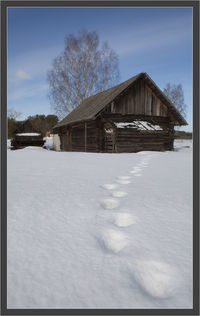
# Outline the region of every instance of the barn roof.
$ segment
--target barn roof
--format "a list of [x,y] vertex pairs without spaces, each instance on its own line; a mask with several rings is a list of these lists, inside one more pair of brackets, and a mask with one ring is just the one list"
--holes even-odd
[[109,89],[96,94],[86,99],[60,122],[56,125],[53,129],[73,123],[83,121],[94,119],[99,112],[106,106],[110,103],[119,95],[133,84],[140,78],[144,78],[148,83],[154,92],[162,101],[162,102],[166,104],[173,115],[176,119],[179,125],[187,125],[186,121],[172,103],[156,85],[150,77],[145,73],[141,73]]

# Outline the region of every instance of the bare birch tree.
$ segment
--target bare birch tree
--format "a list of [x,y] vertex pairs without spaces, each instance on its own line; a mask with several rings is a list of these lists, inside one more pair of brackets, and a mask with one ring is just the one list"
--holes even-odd
[[85,99],[94,94],[109,88],[118,82],[119,78],[118,59],[116,53],[110,48],[106,42],[100,46],[99,41],[99,35],[95,32],[87,32],[86,30],[82,30],[76,38],[74,35],[68,35],[65,39],[65,47],[63,52],[57,57],[53,61],[52,69],[48,71],[47,78],[49,85],[49,94],[50,100],[55,111],[59,118],[62,118],[75,108]]
[[164,93],[171,101],[184,118],[186,117],[186,114],[187,106],[184,102],[184,95],[183,91],[182,86],[181,84],[175,85],[176,84],[172,85],[169,82],[164,89],[163,91]]

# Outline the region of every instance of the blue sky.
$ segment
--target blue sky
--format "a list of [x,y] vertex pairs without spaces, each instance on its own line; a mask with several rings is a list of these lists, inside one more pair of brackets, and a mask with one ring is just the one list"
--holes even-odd
[[52,61],[64,48],[64,37],[70,33],[76,34],[83,28],[89,31],[96,31],[99,35],[101,43],[106,40],[119,56],[120,81],[123,81],[141,72],[147,72],[156,84],[163,90],[167,83],[176,84],[182,83],[184,92],[185,102],[188,106],[187,119],[189,125],[186,130],[192,130],[192,35],[192,8],[66,8],[8,8],[8,108],[13,108],[22,113],[20,119],[24,119],[29,115],[53,113],[48,97],[48,84],[46,78],[47,70],[51,68]]

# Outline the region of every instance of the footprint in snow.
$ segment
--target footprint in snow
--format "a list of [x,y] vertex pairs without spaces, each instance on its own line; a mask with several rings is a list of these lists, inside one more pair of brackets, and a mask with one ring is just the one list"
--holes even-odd
[[110,198],[106,199],[101,202],[101,204],[104,209],[114,209],[118,207],[119,205],[119,200],[114,199]]
[[127,227],[131,225],[136,223],[137,221],[137,217],[132,215],[133,214],[125,213],[115,213],[117,214],[113,214],[113,222],[116,226],[123,227]]
[[127,192],[121,191],[112,191],[112,193],[111,193],[113,197],[123,197],[127,196]]
[[110,230],[112,229],[105,231],[102,236],[102,240],[104,245],[108,250],[113,252],[116,253],[120,252],[120,251],[126,247],[128,243],[127,238],[127,237],[124,233],[114,230]]
[[136,168],[132,168],[134,169],[129,172],[133,174],[135,175],[140,174],[140,172],[143,170],[140,168],[134,167]]
[[162,299],[163,298],[167,298],[172,296],[177,287],[179,280],[179,276],[178,272],[172,267],[168,264],[160,261],[152,260],[143,260],[137,262],[132,268],[132,272],[135,280],[146,293],[153,297]]
[[106,184],[102,185],[102,187],[108,190],[113,190],[117,188],[119,186],[116,184]]
[[131,170],[130,173],[132,174],[136,174],[140,172],[142,170]]

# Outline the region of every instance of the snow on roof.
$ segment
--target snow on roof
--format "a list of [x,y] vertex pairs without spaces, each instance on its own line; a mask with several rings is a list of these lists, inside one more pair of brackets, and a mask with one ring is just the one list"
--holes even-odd
[[39,133],[19,133],[15,135],[19,136],[41,136],[41,134]]
[[124,122],[114,123],[117,128],[134,128],[138,130],[163,130],[159,125],[155,125],[146,121],[141,121],[137,120],[133,122]]

